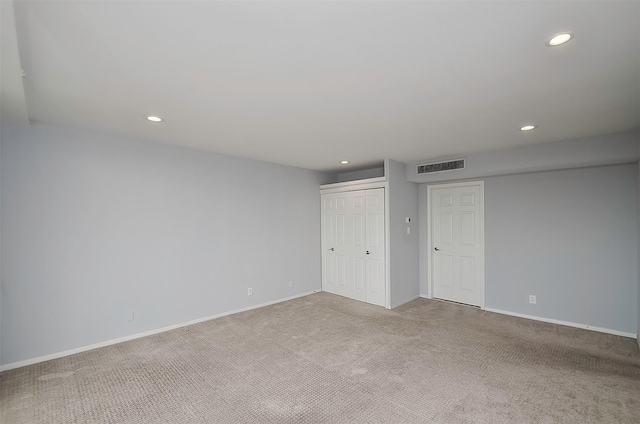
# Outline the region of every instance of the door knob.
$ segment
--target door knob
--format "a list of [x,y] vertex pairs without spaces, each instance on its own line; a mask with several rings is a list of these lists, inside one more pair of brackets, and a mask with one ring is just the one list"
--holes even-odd
[[328,250],[333,251],[334,251],[334,248],[333,247]]
[[370,253],[370,251],[367,250],[366,253],[368,256]]
[[440,251],[440,249],[436,247],[435,246],[435,251]]

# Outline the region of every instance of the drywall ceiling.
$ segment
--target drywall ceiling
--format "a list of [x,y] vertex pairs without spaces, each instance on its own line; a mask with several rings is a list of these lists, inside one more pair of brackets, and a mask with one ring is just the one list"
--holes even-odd
[[[454,157],[466,153],[622,131],[640,127],[640,2],[519,1],[415,2],[353,2],[63,1],[15,1],[15,20],[29,116],[32,121],[73,127],[113,135],[218,152],[317,170],[335,170],[340,159],[350,159],[354,168],[388,158],[403,162],[421,159]],[[564,46],[550,48],[544,45],[550,36],[563,31],[574,32],[575,38]],[[143,118],[150,113],[165,117],[165,123],[151,124]],[[526,134],[517,129],[530,122],[540,127]]]

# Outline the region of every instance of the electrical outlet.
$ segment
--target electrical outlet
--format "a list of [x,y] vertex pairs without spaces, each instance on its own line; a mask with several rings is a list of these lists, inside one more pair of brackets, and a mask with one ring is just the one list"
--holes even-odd
[[136,312],[132,311],[128,314],[127,318],[127,322],[128,321],[130,322],[135,320],[135,313]]
[[532,304],[536,304],[537,300],[536,295],[529,295],[529,303]]
[[278,282],[277,285],[277,289],[280,290],[281,288],[281,283]]
[[248,288],[248,296],[251,296],[252,294],[252,288]]
[[289,281],[289,288],[292,288],[293,286],[293,281]]

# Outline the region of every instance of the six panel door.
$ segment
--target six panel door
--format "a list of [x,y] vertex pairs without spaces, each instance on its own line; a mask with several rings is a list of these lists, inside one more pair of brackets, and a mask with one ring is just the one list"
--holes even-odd
[[432,190],[432,256],[434,297],[476,306],[482,306],[484,265],[481,226],[481,191],[478,185],[466,187],[437,188]]

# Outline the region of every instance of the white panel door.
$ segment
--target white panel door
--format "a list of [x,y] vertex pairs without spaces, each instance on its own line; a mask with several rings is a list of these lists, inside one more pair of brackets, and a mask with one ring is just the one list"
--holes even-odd
[[471,183],[462,187],[458,184],[448,187],[444,185],[432,188],[430,194],[431,209],[433,286],[434,297],[447,300],[483,307],[484,291],[484,268],[482,202],[482,188],[480,183]]
[[322,273],[322,287],[324,291],[336,293],[337,267],[337,261],[335,253],[335,247],[337,244],[337,196],[333,195],[326,195],[321,197],[322,215],[322,262],[323,266]]
[[385,306],[386,292],[385,225],[385,197],[384,188],[376,189],[366,190],[366,248],[365,252],[366,262],[365,272],[366,284],[366,302],[381,306]]
[[365,262],[366,240],[366,206],[365,191],[357,191],[355,192],[350,192],[350,204],[351,208],[350,213],[351,223],[350,228],[352,244],[352,248],[350,252],[350,290],[346,295],[354,299],[366,301],[366,281]]
[[336,250],[329,250],[329,254],[335,257],[336,263],[336,279],[335,294],[347,295],[348,289],[348,266],[347,262],[349,258],[352,241],[349,238],[349,221],[348,200],[343,193],[335,195],[336,201],[336,236],[335,243],[331,245],[331,248]]
[[365,196],[363,191],[356,191],[325,195],[322,196],[323,218],[323,239],[322,243],[323,257],[323,290],[362,301],[366,300],[365,263]]
[[385,211],[384,189],[374,189],[322,195],[322,241],[323,263],[322,290],[382,306],[386,305],[385,224],[384,209]]

